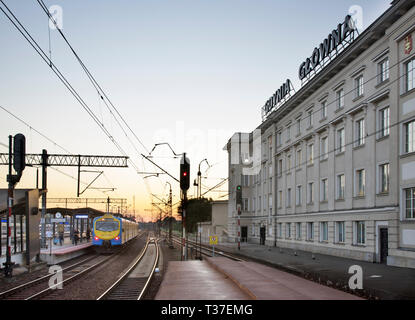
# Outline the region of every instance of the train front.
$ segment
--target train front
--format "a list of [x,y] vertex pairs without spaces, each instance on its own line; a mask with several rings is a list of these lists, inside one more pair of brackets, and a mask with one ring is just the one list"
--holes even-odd
[[113,216],[109,214],[105,214],[104,216],[100,217],[94,219],[93,224],[93,237],[92,244],[95,246],[99,246],[110,247],[120,245],[122,244],[121,225],[121,219]]

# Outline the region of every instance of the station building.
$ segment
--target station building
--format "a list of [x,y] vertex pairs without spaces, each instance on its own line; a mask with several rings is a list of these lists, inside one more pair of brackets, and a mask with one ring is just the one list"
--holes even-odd
[[358,36],[349,16],[333,30],[300,66],[299,75],[302,85],[294,94],[289,79],[267,102],[263,110],[263,121],[255,131],[250,133],[235,133],[225,148],[229,155],[229,181],[228,230],[230,241],[238,241],[238,215],[236,207],[236,186],[242,185],[243,203],[240,218],[242,240],[250,242],[392,265],[415,268],[415,43],[415,1],[397,0],[370,26]]

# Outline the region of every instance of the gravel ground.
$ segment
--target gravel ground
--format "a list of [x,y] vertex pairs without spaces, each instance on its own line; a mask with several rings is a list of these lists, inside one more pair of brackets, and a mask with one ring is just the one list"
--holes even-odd
[[112,259],[80,278],[71,283],[67,284],[62,290],[58,290],[44,298],[46,300],[95,300],[115,282],[120,277],[123,272],[141,252],[145,244],[146,237],[142,237],[134,240],[119,254],[118,254]]
[[[0,279],[0,292],[2,292],[17,286],[39,278],[48,274],[49,267],[44,263],[36,265],[40,269],[30,272],[25,272],[21,274],[15,275],[10,279],[5,278],[3,273],[1,276]],[[67,267],[78,262],[96,254],[91,250],[91,252],[75,258],[58,264],[63,268]]]
[[169,260],[170,261],[181,261],[181,255],[180,250],[176,248],[174,249],[170,249],[166,241],[161,241],[160,243],[161,253],[161,257],[159,261],[158,268],[159,266],[160,272],[155,275],[147,292],[143,299],[144,300],[154,300],[155,297],[159,289],[160,285],[167,270]]

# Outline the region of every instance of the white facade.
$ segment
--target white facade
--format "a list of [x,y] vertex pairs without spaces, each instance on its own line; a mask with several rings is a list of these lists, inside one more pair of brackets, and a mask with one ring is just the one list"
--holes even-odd
[[[243,136],[248,136],[249,152],[252,157],[255,135],[235,134],[228,144],[229,160],[230,197],[228,212],[228,228],[231,240],[236,240],[237,232],[235,201],[236,186],[242,184],[244,203],[240,226],[247,228],[247,241],[280,246],[374,262],[386,262],[391,265],[415,267],[415,69],[415,43],[410,43],[415,37],[415,10],[413,1],[402,0],[393,2],[391,8],[380,17],[352,43],[294,95],[270,115],[259,127],[261,134],[261,162],[259,175],[242,176],[242,161],[246,156],[242,146],[235,149],[235,141],[243,141]],[[235,151],[241,160],[235,164]]]

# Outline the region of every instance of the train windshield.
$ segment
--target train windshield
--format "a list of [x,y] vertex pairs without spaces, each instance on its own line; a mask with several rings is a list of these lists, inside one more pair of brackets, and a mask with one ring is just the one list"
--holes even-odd
[[119,226],[119,222],[114,220],[109,219],[107,220],[103,220],[97,221],[95,226],[98,231],[110,232],[118,230]]

